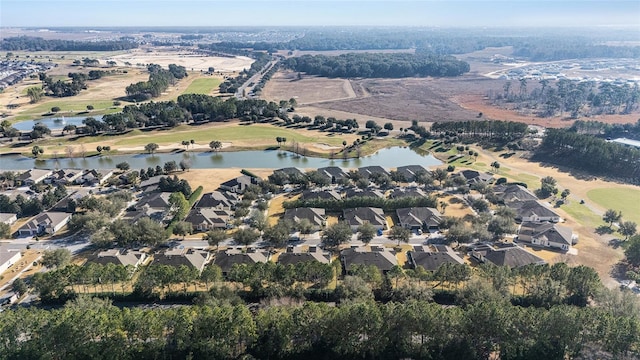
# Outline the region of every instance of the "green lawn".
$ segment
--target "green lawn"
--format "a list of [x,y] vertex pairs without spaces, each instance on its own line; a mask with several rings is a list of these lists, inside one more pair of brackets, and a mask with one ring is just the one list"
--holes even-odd
[[575,200],[573,200],[568,203],[561,206],[561,208],[565,211],[575,220],[583,225],[594,229],[600,226],[605,224],[601,217],[590,210],[586,205],[582,204]]
[[212,77],[207,78],[199,78],[194,80],[182,94],[205,94],[207,95],[212,93],[214,89],[218,87],[221,83],[221,79]]
[[246,141],[251,140],[272,142],[275,147],[277,144],[276,137],[286,137],[288,146],[294,141],[303,143],[308,142],[321,142],[337,146],[341,146],[343,139],[340,137],[329,137],[324,133],[318,132],[316,136],[307,136],[290,129],[268,125],[229,126],[225,127],[211,127],[205,128],[182,125],[166,132],[158,132],[150,133],[150,137],[133,138],[127,136],[116,141],[116,145],[127,146],[145,145],[151,141],[161,144],[179,143],[183,140],[194,140],[199,143],[208,143],[213,140],[226,141]]
[[607,209],[614,209],[623,212],[623,219],[633,221],[640,224],[640,190],[617,188],[600,188],[588,191],[587,194],[588,198],[594,202]]

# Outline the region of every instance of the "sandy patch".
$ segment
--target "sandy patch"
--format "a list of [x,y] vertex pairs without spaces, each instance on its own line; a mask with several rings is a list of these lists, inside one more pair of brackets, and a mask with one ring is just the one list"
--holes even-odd
[[248,57],[241,56],[231,57],[222,57],[208,56],[186,51],[146,51],[141,49],[132,50],[126,54],[112,56],[103,61],[115,61],[118,65],[123,66],[129,62],[132,66],[151,64],[157,64],[167,68],[169,64],[175,64],[183,66],[188,70],[195,71],[207,71],[209,67],[214,67],[217,72],[237,72],[250,67],[254,60]]
[[[158,151],[163,152],[178,150],[185,150],[190,151],[194,150],[199,151],[212,151],[208,144],[200,144],[196,143],[190,146],[186,150],[185,146],[179,144],[173,145],[159,145]],[[145,152],[144,145],[139,146],[125,147],[118,147],[117,150],[125,152]],[[222,149],[232,146],[232,142],[222,142]]]
[[[184,172],[176,173],[179,178],[187,180],[191,187],[194,191],[198,186],[203,186],[203,193],[211,192],[217,189],[221,183],[242,175],[240,168],[228,168],[226,169],[193,169]],[[247,169],[259,177],[264,179],[273,173],[273,169]]]

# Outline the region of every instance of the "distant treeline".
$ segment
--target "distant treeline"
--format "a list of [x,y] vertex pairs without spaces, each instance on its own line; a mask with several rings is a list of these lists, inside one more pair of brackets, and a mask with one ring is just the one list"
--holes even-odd
[[554,164],[565,165],[597,175],[619,178],[634,183],[640,183],[640,149],[606,141],[589,135],[583,135],[567,129],[547,129],[543,140],[536,152],[536,157]]
[[626,138],[640,140],[640,119],[634,124],[611,124],[589,120],[590,121],[576,120],[570,129],[580,134],[588,134],[606,138],[624,137]]
[[348,50],[416,49],[416,54],[450,55],[467,53],[484,49],[488,47],[498,47],[513,46],[513,56],[539,61],[588,58],[640,58],[640,46],[607,45],[607,41],[636,41],[637,34],[613,29],[594,31],[590,29],[580,29],[576,30],[558,29],[535,30],[529,29],[472,29],[398,28],[352,28],[308,29],[303,36],[287,42],[250,42],[228,41],[204,45],[200,47],[222,52],[235,53],[252,50],[273,52],[279,50],[323,51]]
[[441,134],[448,133],[452,133],[459,137],[466,138],[476,141],[484,139],[489,139],[505,141],[511,141],[522,138],[527,132],[528,128],[527,124],[518,122],[508,121],[499,121],[479,120],[477,121],[436,122],[431,125],[431,132]]
[[285,63],[291,69],[309,74],[330,77],[398,78],[420,76],[457,76],[469,71],[469,64],[448,56],[423,56],[405,53],[382,54],[378,53],[351,53],[337,56],[309,55],[287,59]]
[[38,37],[21,36],[19,37],[12,37],[3,39],[0,43],[0,49],[6,51],[26,50],[27,51],[110,51],[127,50],[137,48],[138,44],[127,39],[118,40],[90,41],[80,41],[53,39],[45,39]]
[[185,67],[173,64],[169,65],[168,70],[163,69],[160,65],[154,64],[148,65],[149,76],[149,80],[132,84],[126,87],[126,92],[127,96],[138,101],[142,101],[157,97],[171,85],[175,84],[176,80],[182,79],[188,75]]

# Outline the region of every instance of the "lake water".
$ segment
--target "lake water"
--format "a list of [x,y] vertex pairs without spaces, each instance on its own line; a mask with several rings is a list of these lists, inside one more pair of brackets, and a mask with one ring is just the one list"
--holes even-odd
[[33,168],[48,169],[64,168],[105,169],[115,168],[117,163],[126,162],[134,169],[162,166],[165,162],[174,160],[177,164],[184,159],[189,159],[192,169],[217,168],[263,168],[276,169],[286,167],[317,168],[328,166],[339,166],[347,168],[353,168],[376,165],[388,168],[409,165],[422,165],[426,167],[439,165],[442,163],[430,154],[422,155],[406,147],[394,147],[380,150],[375,154],[357,159],[330,159],[310,157],[302,157],[277,150],[225,152],[191,152],[160,154],[151,155],[147,154],[100,156],[84,158],[56,159],[37,160],[19,155],[0,156],[0,170],[25,170]]
[[58,117],[48,118],[36,120],[29,120],[17,122],[13,124],[13,127],[21,131],[28,131],[32,130],[34,125],[39,122],[42,123],[52,130],[61,130],[67,125],[73,125],[78,126],[82,125],[82,121],[88,117],[92,117],[98,120],[102,120],[102,114],[97,116],[73,117]]

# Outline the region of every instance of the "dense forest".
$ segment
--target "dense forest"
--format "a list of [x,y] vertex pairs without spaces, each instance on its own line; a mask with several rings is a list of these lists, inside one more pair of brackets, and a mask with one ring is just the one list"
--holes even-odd
[[33,51],[110,51],[127,50],[137,48],[138,44],[127,39],[117,40],[91,41],[80,41],[53,39],[45,39],[38,37],[21,36],[19,37],[4,38],[0,44],[0,49],[6,51],[14,51],[18,50]]
[[621,84],[616,84],[608,82],[582,81],[575,81],[563,79],[553,82],[546,79],[540,80],[532,90],[528,91],[529,81],[523,78],[516,82],[507,81],[501,90],[490,90],[487,95],[495,103],[515,103],[520,109],[528,109],[538,116],[544,117],[568,115],[573,118],[606,114],[628,114],[637,110],[640,99],[640,88],[637,84],[631,85],[627,83]]
[[476,121],[468,121],[436,122],[431,125],[431,132],[438,136],[444,135],[447,136],[454,136],[463,141],[467,139],[475,142],[483,140],[511,141],[519,139],[526,135],[528,130],[527,124],[518,122],[508,121],[499,121],[478,120]]
[[555,164],[566,165],[596,175],[615,177],[634,183],[640,183],[640,149],[626,146],[592,136],[577,133],[568,129],[547,129],[544,138],[535,155],[538,159]]
[[304,72],[311,75],[317,75],[329,77],[400,78],[404,77],[447,76],[457,76],[469,71],[469,64],[449,56],[422,55],[424,56],[405,53],[378,54],[370,53],[351,53],[337,56],[309,55],[287,59],[284,64],[295,71]]
[[[640,343],[640,308],[634,294],[604,289],[594,271],[583,266],[569,267],[563,263],[552,265],[530,265],[519,269],[482,265],[472,271],[465,265],[446,265],[431,273],[421,268],[404,270],[398,267],[383,275],[375,267],[351,266],[334,289],[326,289],[340,264],[302,264],[287,266],[268,264],[235,265],[223,279],[221,269],[210,265],[200,274],[187,268],[159,265],[146,266],[136,277],[132,276],[133,269],[114,265],[69,265],[35,276],[31,285],[40,293],[57,294],[68,300],[64,307],[46,310],[35,307],[11,309],[0,313],[0,359],[50,358],[139,359],[175,358],[248,359],[400,359],[486,359],[498,353],[501,359],[586,359],[595,354],[600,358],[632,358],[638,354]],[[194,305],[174,305],[153,308],[115,307],[106,300],[77,296],[71,288],[97,291],[107,298],[126,292],[131,281],[136,294],[157,299],[159,293],[174,299],[193,299]],[[207,292],[188,293],[187,288],[195,282],[206,283]]]
[[139,101],[149,100],[151,98],[157,97],[169,87],[169,85],[173,85],[178,80],[188,76],[185,67],[169,63],[168,70],[163,69],[160,65],[155,64],[151,64],[147,67],[149,74],[149,80],[132,84],[126,87],[126,93],[129,98]]

